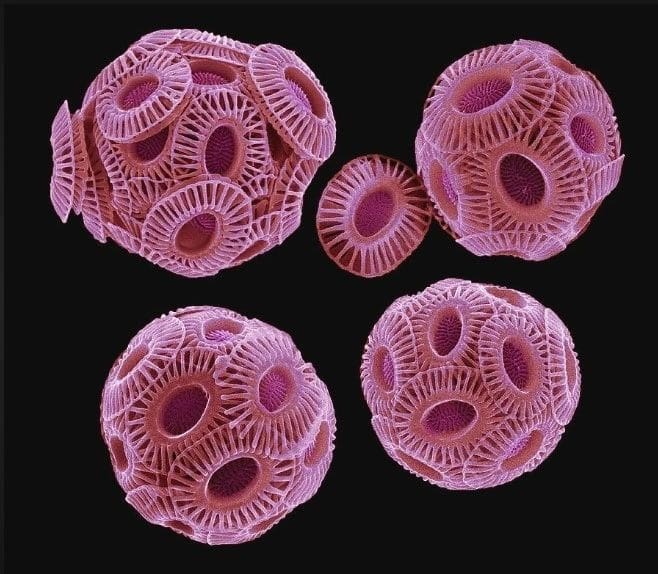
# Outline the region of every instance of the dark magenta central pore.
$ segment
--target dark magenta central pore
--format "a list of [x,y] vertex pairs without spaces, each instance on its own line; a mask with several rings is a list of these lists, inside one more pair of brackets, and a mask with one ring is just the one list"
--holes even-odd
[[587,153],[596,153],[599,147],[599,143],[596,130],[590,121],[586,118],[582,116],[575,116],[571,122],[570,129],[573,139],[580,148]]
[[461,98],[457,106],[459,111],[463,113],[476,113],[492,105],[501,99],[510,89],[512,85],[508,80],[502,79],[489,79],[475,85],[470,88]]
[[534,163],[522,155],[516,154],[509,154],[501,160],[499,171],[503,188],[512,199],[525,206],[532,206],[538,203],[543,199],[545,191],[545,184],[543,176],[541,172]]
[[180,251],[189,256],[195,256],[203,253],[211,244],[217,228],[217,219],[213,214],[200,214],[192,218],[181,227],[176,235],[175,242],[176,246]]
[[205,153],[205,162],[207,171],[212,174],[225,175],[229,170],[233,162],[236,151],[236,142],[233,130],[227,126],[220,126],[213,131],[208,140]]
[[441,314],[435,323],[432,342],[435,350],[438,354],[444,356],[449,354],[458,343],[461,336],[462,326],[462,321],[456,310],[450,310]]
[[276,367],[271,369],[263,375],[259,384],[259,401],[268,412],[275,412],[284,404],[289,394],[291,386],[289,375],[286,369]]
[[208,493],[214,497],[219,499],[232,497],[241,493],[249,487],[258,476],[259,469],[258,464],[254,459],[247,457],[243,457],[231,461],[227,463],[214,472],[209,481],[207,487]]
[[442,435],[449,435],[457,433],[468,428],[474,420],[476,416],[476,410],[472,405],[466,402],[457,400],[450,400],[441,403],[433,407],[427,414],[424,420],[424,425],[426,429],[435,434]]
[[134,151],[135,155],[139,160],[144,162],[151,161],[159,156],[166,144],[169,131],[168,126],[155,134],[135,143],[134,146]]
[[503,344],[503,365],[507,375],[514,386],[523,391],[528,386],[530,377],[530,369],[524,351],[519,347],[517,343],[512,340],[506,340]]
[[370,237],[376,234],[388,224],[393,214],[395,203],[391,193],[383,189],[379,189],[370,193],[363,198],[357,207],[354,218],[354,225],[359,234],[365,237]]
[[201,85],[222,85],[230,82],[229,80],[222,75],[216,72],[199,70],[200,71],[192,71],[192,80],[194,84]]
[[145,79],[128,86],[119,99],[119,105],[124,109],[131,109],[137,107],[147,99],[151,94],[155,92],[159,84],[157,80],[153,79]]
[[163,408],[161,415],[161,422],[163,430],[168,434],[176,436],[185,433],[196,425],[205,410],[208,401],[208,397],[204,389],[195,385],[185,387],[180,389],[170,396]]

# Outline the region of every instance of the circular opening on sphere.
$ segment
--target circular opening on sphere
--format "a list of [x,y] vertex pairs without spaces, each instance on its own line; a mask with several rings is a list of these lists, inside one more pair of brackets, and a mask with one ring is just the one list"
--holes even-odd
[[431,163],[430,172],[430,191],[434,198],[440,209],[449,219],[457,219],[457,208],[459,197],[456,183],[448,170],[445,170],[437,160]]
[[285,405],[289,398],[293,387],[293,378],[287,368],[283,366],[273,366],[264,373],[259,382],[258,389],[259,402],[265,410],[271,413],[278,411]]
[[325,99],[312,80],[303,72],[299,69],[294,67],[290,67],[285,70],[285,78],[292,94],[295,100],[302,106],[320,119],[324,119],[327,112]]
[[415,458],[408,455],[402,451],[398,450],[396,452],[397,457],[411,470],[419,475],[439,482],[443,478],[442,473],[436,470]]
[[372,373],[375,383],[383,390],[387,392],[392,390],[395,385],[395,379],[396,375],[395,370],[395,365],[392,357],[389,351],[386,347],[380,347],[375,353],[373,358]]
[[110,439],[110,451],[116,467],[120,472],[124,472],[128,467],[128,460],[125,451],[124,445],[122,440],[115,436]]
[[194,530],[187,524],[179,520],[170,520],[165,522],[165,526],[170,528],[177,532],[188,536],[192,536],[194,534]]
[[258,462],[254,459],[250,457],[241,457],[228,462],[219,468],[211,475],[207,485],[207,493],[209,497],[219,502],[225,502],[243,495],[257,480],[260,473],[260,468]]
[[459,112],[467,114],[477,113],[493,105],[501,99],[508,93],[512,86],[511,81],[505,78],[488,78],[473,85],[464,92],[458,102],[457,107]]
[[204,60],[197,60],[190,63],[192,75],[192,80],[194,84],[201,85],[223,85],[233,82],[236,78],[235,70],[230,66],[224,63]]
[[179,388],[170,395],[160,409],[160,424],[163,431],[170,436],[179,436],[191,430],[199,421],[202,417],[208,403],[209,398],[205,390],[201,387],[197,385],[190,385]]
[[204,339],[215,342],[221,342],[227,340],[240,333],[244,330],[244,325],[237,321],[226,318],[221,318],[217,319],[211,319],[204,324],[203,329]]
[[123,110],[129,110],[137,107],[145,101],[156,91],[160,83],[158,78],[152,74],[147,74],[139,77],[130,78],[118,94],[117,101],[118,107]]
[[304,463],[308,466],[314,466],[322,460],[329,450],[330,440],[329,426],[327,422],[323,421],[313,443],[306,451],[304,455]]
[[557,54],[552,54],[549,59],[550,63],[565,73],[569,75],[573,75],[578,72],[578,68],[573,64],[564,58]]
[[581,114],[573,117],[570,126],[570,131],[574,141],[580,149],[589,154],[601,154],[604,150],[604,138],[603,129],[598,119],[591,116]]
[[532,432],[516,441],[501,464],[501,468],[506,471],[510,471],[516,469],[525,464],[534,457],[542,445],[543,439],[543,433],[539,430],[533,430]]
[[518,337],[509,337],[503,342],[502,349],[502,357],[504,370],[509,380],[519,391],[526,392],[531,384],[532,370],[532,354],[527,343]]
[[543,175],[539,168],[528,158],[519,154],[508,154],[501,159],[498,170],[500,180],[503,188],[509,197],[519,204],[528,207],[533,206],[541,202],[544,197],[546,185]]
[[203,254],[210,246],[213,242],[218,231],[217,219],[214,214],[204,213],[193,217],[180,227],[175,238],[175,244],[177,249],[185,255],[194,257]]
[[266,240],[262,239],[258,239],[244,250],[238,255],[233,259],[233,263],[237,263],[245,261],[255,256],[265,250],[269,244]]
[[123,378],[133,371],[137,366],[149,353],[149,348],[147,344],[141,343],[132,350],[125,358],[117,375],[119,379]]
[[132,156],[137,160],[144,163],[152,161],[160,155],[164,149],[168,139],[169,131],[169,127],[165,127],[164,129],[144,139],[131,144],[132,152]]
[[211,134],[206,143],[205,156],[205,161],[206,171],[211,174],[225,176],[231,172],[237,157],[237,149],[238,141],[235,131],[232,126],[227,125],[223,125],[216,128]]
[[393,216],[395,207],[395,202],[393,194],[385,188],[379,188],[369,192],[359,201],[354,214],[354,225],[358,233],[362,236],[367,238],[375,235],[388,225]]
[[578,379],[578,371],[577,360],[575,354],[567,340],[563,341],[565,357],[567,381],[567,385],[570,391],[573,391]]
[[423,425],[426,430],[435,435],[441,438],[448,439],[456,438],[466,433],[473,425],[477,416],[477,411],[470,403],[459,400],[450,400],[437,404],[428,410],[423,419]]
[[484,288],[489,294],[497,298],[501,299],[505,301],[509,304],[513,306],[521,308],[525,307],[527,303],[525,299],[518,293],[514,291],[509,289],[492,286],[488,286]]
[[441,356],[445,356],[451,353],[460,340],[462,332],[462,319],[459,311],[455,308],[448,307],[440,310],[436,315],[433,322],[431,332],[431,344],[434,351]]

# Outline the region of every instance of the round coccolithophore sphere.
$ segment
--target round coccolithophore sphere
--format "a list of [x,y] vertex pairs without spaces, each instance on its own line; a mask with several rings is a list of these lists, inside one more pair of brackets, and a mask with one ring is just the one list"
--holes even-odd
[[527,295],[514,290],[456,279],[446,279],[432,285],[416,295],[399,298],[387,309],[370,334],[362,360],[361,377],[364,395],[371,410],[374,430],[388,454],[410,472],[434,484],[451,489],[477,489],[491,487],[507,482],[535,468],[552,452],[575,411],[580,396],[580,370],[569,331],[555,313]]
[[451,65],[437,79],[425,104],[422,123],[416,138],[416,163],[434,205],[436,220],[462,245],[476,255],[509,255],[530,260],[544,260],[558,253],[583,232],[603,200],[618,185],[623,161],[619,131],[611,102],[605,90],[593,74],[579,69],[554,48],[540,42],[520,40],[512,44],[491,46],[468,54]]
[[320,165],[333,153],[336,131],[332,108],[324,89],[308,66],[292,52],[276,44],[254,46],[204,32],[189,30],[160,30],[144,36],[99,73],[86,92],[81,109],[71,115],[67,101],[60,107],[52,126],[53,171],[49,193],[57,215],[66,222],[71,211],[82,216],[84,225],[100,243],[110,238],[125,249],[175,273],[191,277],[209,276],[248,260],[283,242],[300,224],[304,193]]
[[397,267],[418,247],[427,232],[431,219],[431,210],[422,181],[411,168],[396,160],[378,155],[370,155],[356,158],[343,166],[327,185],[320,199],[316,222],[317,231],[322,245],[328,256],[340,267],[362,277],[372,277],[384,275]]
[[197,541],[213,545],[242,543],[260,536],[296,507],[314,496],[330,466],[336,422],[329,392],[310,364],[305,362],[289,335],[258,320],[246,318],[230,310],[213,307],[187,307],[154,320],[133,337],[124,353],[117,359],[110,372],[103,391],[101,410],[101,432],[109,449],[116,478],[126,493],[126,500],[150,523],[164,526]]

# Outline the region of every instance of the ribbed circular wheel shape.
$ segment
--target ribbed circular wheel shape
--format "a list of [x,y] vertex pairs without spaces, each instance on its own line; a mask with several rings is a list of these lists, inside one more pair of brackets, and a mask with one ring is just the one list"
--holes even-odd
[[88,161],[80,115],[71,116],[68,106],[68,102],[64,102],[58,111],[52,125],[50,138],[52,150],[53,166],[53,171],[50,184],[50,198],[57,214],[64,223],[68,220],[71,209],[80,214],[88,166]]
[[449,66],[437,79],[425,104],[422,122],[416,138],[417,166],[433,204],[435,217],[441,226],[463,246],[476,255],[508,255],[530,260],[544,260],[560,252],[584,231],[601,202],[618,184],[624,159],[615,115],[607,93],[593,74],[579,69],[554,48],[540,42],[519,40],[511,44],[490,46],[468,54]]
[[317,214],[316,225],[321,244],[329,257],[342,268],[362,277],[373,277],[385,274],[393,270],[413,252],[425,236],[431,220],[431,213],[422,181],[410,168],[397,160],[377,155],[358,157],[345,165],[329,182],[321,197]]
[[248,70],[249,81],[255,95],[267,110],[268,116],[279,135],[300,155],[316,160],[324,161],[332,154],[335,146],[336,128],[331,104],[321,84],[307,65],[291,51],[274,44],[264,44],[256,48],[249,57]]
[[237,544],[258,537],[316,493],[331,463],[336,424],[333,406],[326,387],[287,334],[267,324],[221,307],[186,307],[156,319],[138,333],[112,367],[102,392],[101,429],[118,483],[126,493],[126,500],[147,520],[205,544]]
[[511,289],[446,278],[413,296],[404,296],[393,302],[375,325],[367,341],[361,364],[361,378],[364,395],[372,413],[373,428],[388,454],[408,471],[434,484],[450,489],[481,489],[505,483],[535,468],[552,452],[573,415],[580,397],[580,370],[569,331],[556,314],[528,295]]
[[[124,249],[172,272],[189,277],[204,277],[245,262],[284,242],[300,225],[304,194],[323,161],[332,153],[335,143],[335,125],[329,101],[313,72],[296,55],[273,43],[258,47],[194,29],[157,30],[139,39],[98,74],[85,93],[82,109],[71,114],[65,101],[59,109],[52,124],[51,137],[53,168],[50,186],[51,202],[59,218],[65,223],[71,212],[82,215],[84,226],[101,243],[110,238]],[[269,89],[269,80],[260,75],[274,58],[283,79],[286,94]]]
[[177,110],[185,104],[190,95],[191,71],[188,62],[180,55],[165,51],[155,54],[131,70],[131,74],[120,75],[103,91],[98,95],[96,105],[96,116],[102,135],[113,141],[124,143],[148,136],[158,131]]

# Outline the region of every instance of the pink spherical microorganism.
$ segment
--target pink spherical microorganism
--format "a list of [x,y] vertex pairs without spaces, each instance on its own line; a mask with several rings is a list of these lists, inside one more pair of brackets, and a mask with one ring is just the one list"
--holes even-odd
[[315,75],[297,55],[271,43],[258,47],[199,30],[159,30],[142,37],[100,72],[86,91],[81,109],[72,115],[64,102],[52,124],[53,171],[49,193],[57,215],[65,222],[71,211],[82,216],[85,227],[100,243],[110,239],[125,249],[175,273],[191,277],[207,276],[240,264],[282,243],[300,225],[303,196],[321,164],[332,154],[335,144],[335,123],[330,102]]
[[131,505],[149,522],[167,527],[194,540],[210,544],[235,544],[259,537],[292,510],[315,495],[328,470],[332,457],[336,418],[327,389],[310,364],[305,362],[290,337],[276,328],[226,309],[211,307],[187,307],[158,318],[139,332],[111,369],[103,391],[101,410],[101,428],[117,479]]
[[374,277],[388,273],[402,263],[418,246],[426,234],[431,217],[425,189],[419,177],[407,166],[396,160],[378,155],[358,157],[345,165],[327,185],[320,200],[316,223],[319,238],[326,253],[340,267],[362,277]]
[[364,395],[373,415],[373,428],[388,454],[406,469],[431,483],[450,489],[475,489],[495,486],[507,482],[536,467],[552,452],[575,411],[580,395],[580,370],[570,334],[557,315],[529,296],[514,290],[455,279],[446,279],[432,285],[416,295],[401,297],[387,309],[372,330],[363,354],[361,377]]
[[580,70],[555,49],[541,42],[520,40],[512,44],[492,46],[468,54],[447,68],[436,81],[425,104],[423,120],[416,139],[416,156],[419,173],[426,184],[438,222],[462,245],[477,255],[509,255],[531,260],[543,260],[557,254],[582,233],[602,201],[618,184],[623,160],[619,131],[610,99],[600,83],[591,73]]

